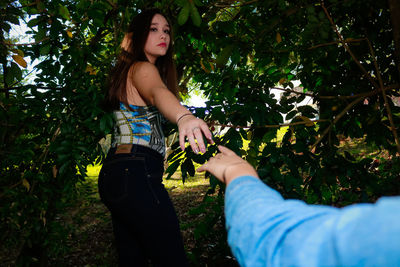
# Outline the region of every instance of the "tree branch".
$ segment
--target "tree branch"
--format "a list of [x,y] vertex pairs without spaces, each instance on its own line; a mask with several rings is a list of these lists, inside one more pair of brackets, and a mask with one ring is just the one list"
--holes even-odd
[[345,49],[350,55],[351,57],[365,75],[376,89],[379,89],[379,86],[372,77],[366,70],[360,62],[355,56],[345,41],[343,37],[339,32],[336,25],[333,20],[326,8],[324,4],[324,1],[321,1],[321,6],[323,9],[327,17],[330,22],[333,29],[336,33],[340,41],[343,45]]
[[[332,42],[324,43],[320,44],[307,48],[309,50],[315,49],[320,47],[333,45],[336,44],[343,43],[338,41],[334,41]],[[365,38],[354,39],[350,38],[343,41],[347,44],[352,43],[357,43],[365,40]]]
[[383,87],[383,89],[379,88],[378,90],[374,90],[369,92],[362,93],[354,95],[346,96],[323,96],[315,95],[311,93],[298,92],[291,89],[286,88],[272,87],[269,89],[275,89],[299,95],[303,95],[318,99],[350,99],[362,97],[367,97],[375,95],[382,91],[386,91],[400,88],[400,84],[395,84]]
[[347,107],[340,112],[331,123],[324,131],[322,134],[314,144],[312,145],[310,150],[313,150],[322,140],[330,131],[330,130],[334,124],[336,124],[347,112],[351,108],[365,98],[363,97],[359,97],[361,98],[356,99],[348,105],[346,106]]
[[313,123],[326,122],[330,120],[311,120],[309,121],[302,121],[291,123],[286,123],[274,125],[269,125],[253,126],[255,125],[249,126],[233,125],[225,124],[221,124],[213,122],[210,122],[209,125],[212,126],[219,126],[223,127],[234,128],[239,129],[239,128],[243,129],[258,128],[279,128],[287,126],[292,126],[299,125],[308,124],[311,122]]
[[[253,0],[239,4],[229,4],[223,3],[219,4],[215,4],[216,7],[226,8],[231,7],[239,7],[251,4],[259,1],[257,0]],[[237,1],[232,1],[235,2]]]
[[[322,47],[333,45],[342,44],[342,42],[338,41],[332,41],[332,42],[317,44],[317,45],[306,48],[298,49],[269,49],[263,50],[263,52],[266,51],[272,53],[288,53],[294,51],[303,51],[316,49]],[[349,38],[343,41],[348,44],[354,43],[358,43],[365,40],[365,38],[355,39]]]
[[371,43],[370,42],[368,38],[367,40],[374,64],[376,70],[379,83],[382,93],[384,99],[385,107],[387,111],[388,116],[391,127],[391,130],[393,134],[398,152],[400,153],[400,145],[399,138],[397,133],[397,129],[394,124],[392,113],[388,102],[387,97],[385,90],[383,90],[384,84],[383,86],[383,81],[381,75],[374,51]]

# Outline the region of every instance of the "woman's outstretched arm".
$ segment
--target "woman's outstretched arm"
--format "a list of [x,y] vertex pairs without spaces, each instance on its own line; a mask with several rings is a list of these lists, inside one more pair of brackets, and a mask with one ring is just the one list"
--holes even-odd
[[151,105],[156,106],[165,117],[172,122],[177,124],[179,129],[179,138],[181,149],[184,150],[185,137],[187,138],[192,148],[196,153],[200,151],[204,153],[206,149],[203,139],[203,134],[212,143],[212,135],[206,123],[202,120],[192,115],[190,111],[184,107],[166,86],[163,82],[156,67],[152,64],[148,62],[139,62],[134,65],[132,73],[132,82],[139,93],[144,100]]

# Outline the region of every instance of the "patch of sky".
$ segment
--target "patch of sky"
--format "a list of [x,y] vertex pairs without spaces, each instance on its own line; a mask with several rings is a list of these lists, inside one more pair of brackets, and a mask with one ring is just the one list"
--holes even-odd
[[[14,49],[18,49],[23,46],[27,46],[35,42],[33,36],[28,33],[31,29],[27,25],[27,20],[33,19],[36,17],[32,16],[28,18],[19,19],[19,25],[12,25],[12,27],[7,38],[11,40],[15,43]],[[36,73],[35,66],[41,62],[40,58],[32,61],[29,56],[24,56],[24,59],[27,63],[26,71],[27,75],[24,79],[24,82],[29,84],[33,82],[36,77]],[[10,53],[8,60],[12,60]]]

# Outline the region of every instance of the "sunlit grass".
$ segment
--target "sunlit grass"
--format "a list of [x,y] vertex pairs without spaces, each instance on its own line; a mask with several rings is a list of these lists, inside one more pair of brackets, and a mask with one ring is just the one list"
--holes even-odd
[[88,165],[87,167],[87,171],[86,175],[89,177],[95,177],[97,179],[98,176],[101,168],[103,166],[100,164],[96,164],[92,165]]
[[[164,184],[167,189],[173,189],[177,188],[182,189],[194,187],[201,185],[208,185],[209,183],[209,179],[204,178],[204,173],[195,173],[195,176],[191,177],[190,176],[186,178],[184,184],[182,178],[181,173],[178,169],[177,172],[169,179],[164,179],[163,181]],[[101,164],[95,164],[93,165],[88,165],[87,168],[87,176],[86,180],[88,180],[92,181],[97,180],[100,170],[102,166]],[[167,176],[165,174],[164,178]],[[199,166],[195,166],[196,168]]]
[[195,176],[191,177],[190,176],[186,178],[184,184],[181,176],[181,172],[177,172],[169,179],[164,179],[163,182],[164,186],[168,189],[175,189],[175,188],[183,190],[184,189],[195,187],[202,185],[209,185],[209,179],[204,178],[204,173],[198,174],[200,173],[196,173]]

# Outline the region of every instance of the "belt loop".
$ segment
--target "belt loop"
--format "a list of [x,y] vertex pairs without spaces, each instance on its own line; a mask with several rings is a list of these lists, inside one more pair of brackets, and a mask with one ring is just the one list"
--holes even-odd
[[137,149],[138,146],[134,144],[132,144],[131,153],[134,154],[136,153]]

